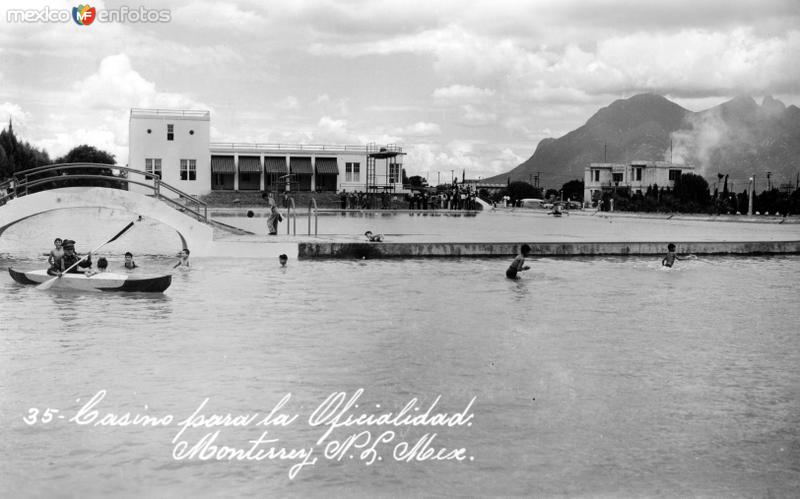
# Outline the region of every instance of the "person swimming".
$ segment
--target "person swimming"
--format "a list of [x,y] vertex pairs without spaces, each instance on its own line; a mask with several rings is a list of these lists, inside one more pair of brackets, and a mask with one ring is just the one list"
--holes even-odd
[[524,265],[526,257],[530,254],[531,250],[530,246],[526,244],[522,244],[520,248],[520,253],[514,259],[509,267],[506,272],[506,277],[510,279],[520,279],[517,275],[518,272],[523,271],[530,269],[529,266]]
[[364,234],[369,242],[383,242],[383,238],[384,238],[383,234],[373,234],[371,230],[370,232],[369,230],[364,233]]
[[134,269],[138,267],[136,263],[134,262],[133,258],[133,254],[129,251],[125,253],[124,258],[124,266],[125,268],[130,270]]
[[668,267],[672,267],[675,261],[678,260],[696,259],[696,256],[692,254],[687,255],[684,257],[679,257],[676,253],[676,245],[672,243],[668,243],[668,252],[662,260],[662,266]]
[[190,251],[188,248],[184,248],[179,254],[179,261],[172,268],[179,268],[177,267],[185,268],[189,268],[190,266],[188,259],[189,259]]

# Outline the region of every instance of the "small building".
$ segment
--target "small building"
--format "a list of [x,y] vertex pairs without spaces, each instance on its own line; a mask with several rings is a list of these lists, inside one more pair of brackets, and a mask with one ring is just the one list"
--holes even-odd
[[600,198],[604,191],[612,191],[625,188],[634,194],[644,194],[649,187],[656,185],[660,188],[664,187],[673,188],[676,181],[683,172],[694,172],[694,166],[660,161],[633,161],[629,163],[592,163],[584,169],[584,205],[589,206],[594,201]]
[[[403,150],[394,144],[379,146],[375,144],[355,145],[264,144],[256,143],[223,143],[210,141],[210,113],[205,111],[146,109],[131,109],[129,126],[129,167],[152,173],[169,184],[191,195],[204,195],[216,191],[262,191],[281,192],[304,191],[317,192],[328,191],[397,192],[402,191]],[[164,195],[172,195],[167,190]]]

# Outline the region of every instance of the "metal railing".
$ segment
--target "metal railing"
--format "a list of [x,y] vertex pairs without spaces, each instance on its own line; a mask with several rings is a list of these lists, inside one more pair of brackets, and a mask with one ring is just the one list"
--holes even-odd
[[290,233],[289,221],[293,222],[292,223],[293,229],[292,235],[296,235],[296,209],[295,202],[293,197],[287,197],[287,235],[291,234]]
[[308,235],[311,236],[311,223],[312,207],[313,205],[314,225],[314,235],[316,238],[318,231],[318,213],[317,215],[318,209],[317,204],[315,198],[311,197],[309,202],[308,209]]
[[202,110],[182,110],[135,108],[131,108],[131,117],[178,117],[176,116],[191,118],[210,118],[210,112]]
[[[92,163],[64,163],[33,168],[15,173],[13,177],[0,184],[0,188],[7,189],[14,186],[7,194],[0,196],[0,206],[9,199],[30,194],[30,189],[51,183],[75,180],[102,180],[137,185],[152,190],[155,198],[166,203],[179,211],[191,213],[201,221],[208,223],[208,205],[194,196],[184,192],[162,181],[158,175],[124,166]],[[74,169],[115,170],[125,172],[126,176],[102,175],[95,174],[59,175],[38,178],[34,177],[53,171],[76,170]],[[145,182],[134,180],[127,177],[129,173],[140,175],[144,177]],[[161,189],[174,193],[177,199],[163,195]]]
[[357,145],[335,145],[313,144],[292,144],[270,143],[226,143],[212,142],[208,145],[212,153],[246,151],[261,151],[265,152],[280,151],[326,152],[344,152],[367,153],[367,146]]

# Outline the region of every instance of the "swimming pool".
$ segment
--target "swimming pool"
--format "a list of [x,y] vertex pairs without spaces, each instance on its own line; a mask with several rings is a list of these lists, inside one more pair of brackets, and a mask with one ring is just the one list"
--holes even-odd
[[[171,288],[162,296],[37,291],[0,276],[0,373],[0,422],[6,430],[0,445],[0,494],[7,497],[76,494],[91,496],[435,495],[622,496],[791,496],[800,486],[800,396],[800,345],[797,283],[800,256],[762,258],[706,258],[663,271],[657,260],[644,258],[530,259],[531,268],[519,282],[505,279],[506,260],[488,259],[333,261],[295,261],[282,270],[274,260],[197,258],[191,271],[177,274]],[[68,415],[100,389],[107,390],[104,409],[188,415],[208,396],[208,410],[267,413],[287,392],[292,396],[289,407],[305,417],[332,391],[352,392],[363,387],[362,404],[398,410],[415,396],[424,410],[440,394],[442,410],[459,411],[475,396],[473,425],[439,431],[438,445],[465,448],[473,462],[397,462],[387,449],[380,461],[322,459],[288,479],[289,462],[205,462],[172,460],[174,429],[85,427],[59,422],[29,426],[22,419],[31,407],[58,407]],[[271,433],[289,445],[313,445],[322,431],[301,422]],[[30,255],[0,259],[1,266],[36,266],[41,258]],[[171,262],[163,258],[141,257],[142,270],[162,270]],[[243,442],[260,432],[226,430],[225,443]],[[426,428],[407,428],[397,437],[416,442]]]
[[[593,212],[574,212],[569,216],[553,217],[540,210],[515,210],[517,211],[457,212],[348,212],[322,212],[317,219],[317,232],[322,237],[343,237],[362,236],[366,230],[385,234],[393,241],[471,241],[475,242],[512,241],[570,242],[575,241],[662,241],[666,240],[717,241],[767,241],[800,239],[800,223],[757,223],[745,221],[706,221],[701,219],[633,217],[622,214],[597,214]],[[248,218],[245,210],[212,210],[211,215],[213,219],[259,234],[266,234],[266,212],[254,211],[254,217]],[[308,214],[300,209],[296,221],[285,219],[278,229],[281,234],[286,234],[287,226],[299,236],[309,234]],[[311,233],[314,234],[314,217],[311,221]]]

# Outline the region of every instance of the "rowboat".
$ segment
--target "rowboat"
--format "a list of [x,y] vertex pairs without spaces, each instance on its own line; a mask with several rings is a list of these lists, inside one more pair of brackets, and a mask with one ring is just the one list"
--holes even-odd
[[[89,291],[151,292],[160,293],[165,291],[171,284],[172,276],[168,275],[123,274],[110,272],[103,272],[90,276],[80,273],[72,273],[64,274],[53,283],[53,288]],[[53,278],[46,270],[21,271],[9,268],[9,272],[14,281],[23,284],[37,285]]]

